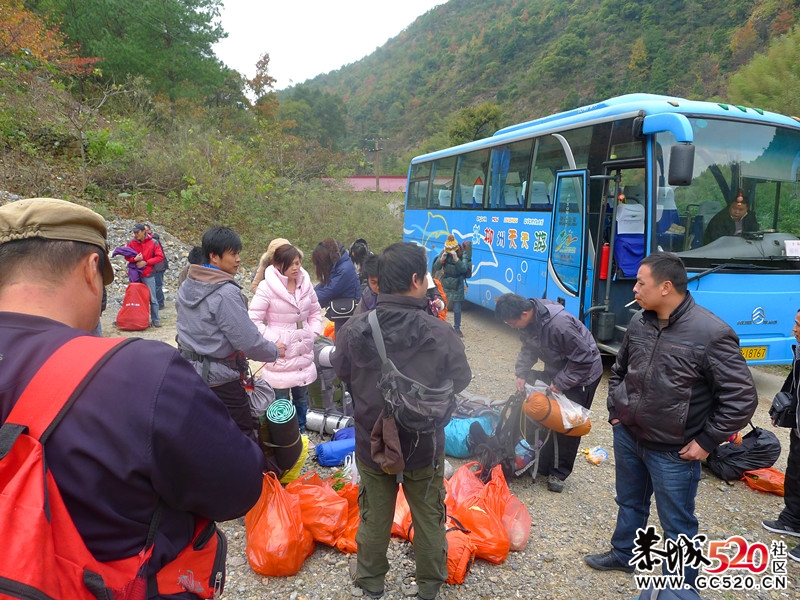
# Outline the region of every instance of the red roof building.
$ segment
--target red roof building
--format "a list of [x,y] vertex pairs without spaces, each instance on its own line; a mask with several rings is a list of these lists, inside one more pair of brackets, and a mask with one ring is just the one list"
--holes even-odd
[[[350,187],[355,191],[376,191],[377,186],[381,192],[404,192],[407,180],[406,176],[390,176],[392,175],[380,176],[378,183],[373,175],[364,175],[362,176],[356,176],[348,177],[343,179],[344,183]],[[325,181],[333,181],[330,178]]]

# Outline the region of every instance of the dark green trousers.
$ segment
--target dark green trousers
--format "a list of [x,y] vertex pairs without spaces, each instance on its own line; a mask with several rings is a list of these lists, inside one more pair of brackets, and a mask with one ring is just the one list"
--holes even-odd
[[[408,502],[414,526],[414,539],[413,546],[416,564],[416,579],[419,593],[422,598],[433,599],[447,577],[447,549],[445,531],[445,492],[443,480],[444,454],[438,460],[439,467],[435,469],[433,465],[402,473],[403,491]],[[369,592],[380,592],[384,590],[384,583],[389,564],[386,556],[389,543],[398,487],[398,476],[368,468],[358,461],[360,523],[356,537],[357,547],[357,560],[356,583]]]

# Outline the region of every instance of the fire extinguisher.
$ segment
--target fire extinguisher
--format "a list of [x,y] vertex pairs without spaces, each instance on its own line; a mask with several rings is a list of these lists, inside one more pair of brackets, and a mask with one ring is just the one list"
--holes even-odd
[[604,243],[602,247],[601,253],[600,266],[600,273],[599,278],[602,280],[606,280],[608,276],[609,265],[610,247],[608,243]]

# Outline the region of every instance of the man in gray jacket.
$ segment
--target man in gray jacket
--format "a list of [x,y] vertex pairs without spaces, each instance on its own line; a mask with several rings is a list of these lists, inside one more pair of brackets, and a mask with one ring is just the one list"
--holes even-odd
[[226,227],[214,227],[206,232],[202,238],[203,264],[189,266],[187,277],[179,289],[176,305],[177,313],[177,342],[182,356],[191,362],[196,370],[227,407],[232,417],[247,436],[258,441],[258,423],[251,415],[248,396],[240,381],[247,368],[247,358],[271,363],[285,355],[285,344],[276,344],[263,338],[248,315],[247,304],[239,285],[234,279],[240,263],[241,240],[235,232]]
[[[647,527],[651,496],[655,494],[660,522],[666,538],[675,541],[681,534],[692,540],[698,534],[698,521],[695,515],[695,500],[702,462],[714,448],[747,425],[758,404],[758,397],[750,372],[740,351],[738,338],[729,326],[709,311],[697,305],[688,291],[686,270],[679,257],[673,253],[655,252],[641,261],[633,291],[641,309],[631,320],[609,380],[609,421],[613,427],[618,513],[610,550],[602,554],[587,555],[584,560],[594,569],[634,572],[634,548],[637,535]],[[685,583],[693,587],[697,572],[696,568],[681,563],[668,572],[685,578]]]
[[[496,300],[495,318],[520,331],[522,346],[515,365],[517,391],[524,392],[527,379],[544,378],[551,391],[564,394],[567,398],[588,409],[592,403],[595,392],[603,373],[601,357],[593,337],[586,327],[560,304],[549,300],[527,299],[514,293],[506,293]],[[550,491],[559,493],[563,491],[564,481],[571,473],[582,438],[554,432],[553,456],[543,461],[540,469],[548,474],[547,486]],[[531,372],[532,367],[541,359],[544,364],[544,373]]]

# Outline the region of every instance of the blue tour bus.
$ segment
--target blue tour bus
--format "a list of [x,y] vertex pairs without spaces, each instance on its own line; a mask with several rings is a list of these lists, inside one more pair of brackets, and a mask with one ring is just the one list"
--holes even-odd
[[[646,94],[630,94],[502,129],[491,137],[413,158],[409,169],[405,208],[404,239],[427,247],[431,263],[441,251],[448,233],[473,243],[472,273],[465,298],[470,302],[493,309],[495,297],[507,292],[559,301],[589,327],[602,351],[615,354],[637,305],[631,303],[639,260],[654,250],[677,252],[689,271],[689,288],[697,302],[724,319],[738,333],[743,354],[750,364],[778,364],[791,362],[791,328],[800,305],[800,120],[753,108]],[[727,207],[741,191],[750,208],[740,232],[713,225],[727,218]]]

